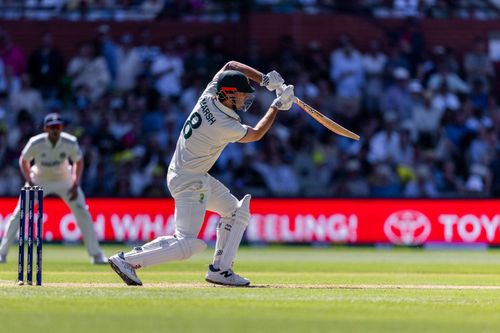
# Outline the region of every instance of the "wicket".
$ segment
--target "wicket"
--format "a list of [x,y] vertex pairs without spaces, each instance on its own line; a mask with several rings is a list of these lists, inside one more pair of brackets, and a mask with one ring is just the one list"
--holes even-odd
[[27,284],[32,286],[33,280],[33,249],[35,229],[34,225],[35,221],[34,215],[35,205],[35,192],[38,199],[38,206],[36,236],[36,244],[37,248],[36,255],[36,285],[39,286],[42,284],[42,252],[43,208],[43,188],[39,186],[25,186],[21,189],[20,196],[20,213],[19,236],[18,276],[18,285],[24,285],[24,253],[25,231],[26,209],[26,199],[28,196],[28,228],[27,241],[28,245],[27,262]]

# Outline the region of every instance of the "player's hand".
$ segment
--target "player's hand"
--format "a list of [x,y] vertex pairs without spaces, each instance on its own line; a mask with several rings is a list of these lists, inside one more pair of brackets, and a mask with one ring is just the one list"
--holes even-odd
[[277,98],[275,99],[271,105],[279,109],[280,110],[289,110],[293,104],[295,98],[294,93],[294,86],[292,85],[284,85],[277,88],[276,91]]
[[68,196],[70,201],[71,201],[75,200],[78,196],[78,186],[77,184],[73,184],[73,185],[68,191]]
[[265,86],[269,91],[273,91],[280,87],[284,84],[284,80],[279,73],[275,71],[272,71],[262,76],[262,81],[260,84],[261,86]]

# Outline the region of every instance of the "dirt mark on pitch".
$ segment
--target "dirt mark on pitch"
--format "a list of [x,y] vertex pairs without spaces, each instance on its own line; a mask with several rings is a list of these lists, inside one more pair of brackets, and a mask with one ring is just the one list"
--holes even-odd
[[[486,285],[479,285],[477,286],[471,285],[396,285],[364,284],[288,284],[255,284],[244,288],[255,289],[329,289],[333,290],[338,289],[368,290],[373,289],[433,289],[456,290],[500,290],[500,286]],[[198,289],[221,288],[236,288],[205,283],[201,282],[195,283],[171,283],[167,282],[155,283],[146,283],[142,286],[127,286],[122,283],[83,283],[61,282],[48,282],[43,284],[42,288],[73,288],[77,289],[86,288],[134,288],[157,289]],[[5,288],[12,287],[21,288],[15,281],[0,280],[0,288]]]

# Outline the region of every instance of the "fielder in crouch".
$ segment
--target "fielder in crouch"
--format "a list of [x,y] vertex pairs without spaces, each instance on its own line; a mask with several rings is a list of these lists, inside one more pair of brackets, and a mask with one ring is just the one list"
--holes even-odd
[[[249,280],[237,274],[231,269],[244,232],[250,220],[249,208],[251,196],[247,194],[239,202],[223,184],[207,173],[214,164],[227,144],[235,142],[246,143],[260,140],[271,127],[279,110],[289,110],[293,102],[293,86],[282,87],[284,80],[275,70],[265,75],[260,72],[239,62],[231,61],[226,64],[215,76],[203,93],[186,121],[178,140],[175,152],[170,163],[167,179],[167,185],[175,201],[175,235],[159,237],[152,241],[127,253],[122,252],[109,258],[109,263],[127,285],[143,285],[135,273],[136,269],[173,261],[186,259],[206,248],[205,242],[197,238],[207,209],[222,215],[217,227],[217,239],[214,257],[205,277],[206,281],[217,284],[239,286],[246,286],[250,284]],[[258,83],[271,91],[277,90],[277,97],[273,102],[267,112],[254,128],[240,123],[238,112],[246,112],[252,103],[254,88],[249,84],[249,79]]]
[[[77,139],[68,133],[63,132],[63,122],[58,113],[50,113],[44,119],[44,133],[32,137],[24,148],[19,160],[19,166],[28,186],[38,185],[44,187],[44,195],[54,194],[62,198],[72,211],[83,236],[84,241],[93,264],[106,264],[107,260],[99,245],[93,223],[85,201],[85,197],[79,185],[84,167],[83,157]],[[18,232],[20,219],[20,206],[19,201],[8,222],[5,233],[0,246],[0,263],[6,262],[7,253]],[[68,164],[70,159],[74,165]]]

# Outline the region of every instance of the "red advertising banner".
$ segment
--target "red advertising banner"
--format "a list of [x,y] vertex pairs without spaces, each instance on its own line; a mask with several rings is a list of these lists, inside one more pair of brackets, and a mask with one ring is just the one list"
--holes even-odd
[[[500,244],[500,200],[343,200],[331,199],[252,199],[251,204],[251,219],[246,234],[247,242],[326,242],[356,244],[391,243],[395,244],[414,245],[432,242],[457,243],[477,243]],[[172,199],[89,199],[88,203],[99,239],[103,241],[147,241],[162,235],[174,234],[174,204]],[[48,241],[78,241],[81,236],[74,217],[62,201],[53,197],[44,200],[44,238]],[[218,215],[208,212],[199,235],[203,239],[207,241],[215,240]],[[4,234],[7,222],[16,204],[16,199],[0,199],[0,238]]]

